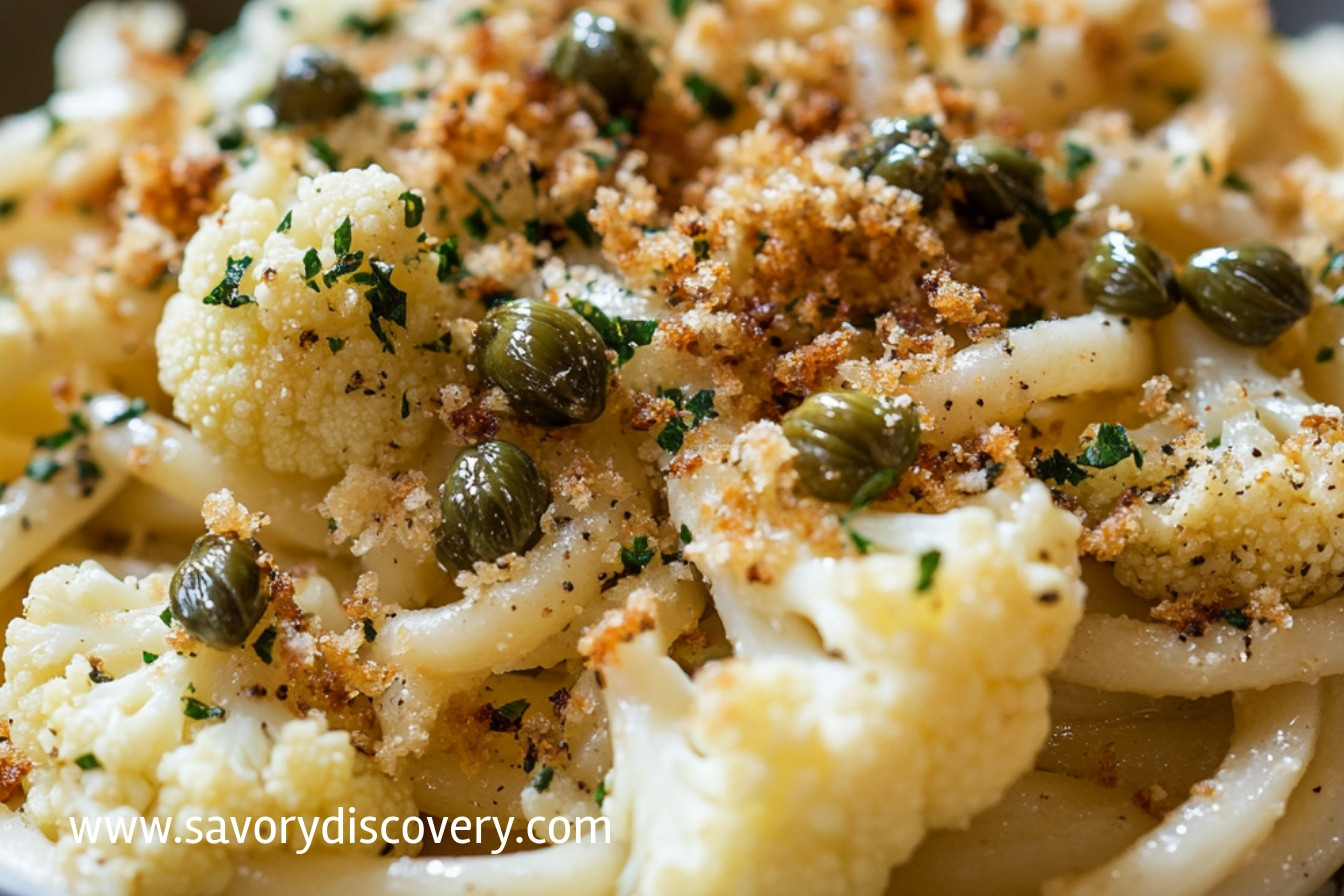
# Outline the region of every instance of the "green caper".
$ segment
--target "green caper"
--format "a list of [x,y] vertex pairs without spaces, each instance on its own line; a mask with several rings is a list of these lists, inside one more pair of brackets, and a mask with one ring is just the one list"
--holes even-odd
[[913,118],[877,119],[870,126],[870,136],[863,147],[847,155],[844,163],[859,170],[865,177],[876,176],[890,184],[918,194],[922,199],[922,212],[926,214],[936,209],[941,199],[945,177],[945,167],[950,151],[949,143],[929,116],[918,116]]
[[1180,275],[1180,285],[1191,306],[1208,325],[1221,335],[1240,344],[1258,346],[1270,343],[1310,311],[1312,293],[1302,270],[1288,254],[1276,246],[1257,242],[1205,249],[1191,258]]
[[897,406],[888,400],[857,392],[827,392],[812,395],[783,418],[782,427],[786,437],[798,453],[795,463],[803,486],[816,497],[829,501],[850,502],[874,474],[891,469],[898,478],[914,461],[919,444],[920,426],[918,414],[912,406]]
[[584,84],[602,98],[611,114],[617,115],[639,110],[652,94],[659,73],[638,37],[610,16],[579,10],[571,17],[567,32],[559,41],[549,63],[550,72],[566,83]]
[[1118,231],[1112,231],[1095,240],[1083,271],[1083,294],[1092,304],[1104,310],[1118,314],[1149,318],[1161,317],[1173,311],[1180,301],[1180,288],[1169,260],[1150,244]]
[[270,595],[262,585],[259,563],[261,549],[255,540],[210,534],[198,538],[172,577],[169,588],[169,598],[172,614],[188,633],[216,649],[227,650],[241,645],[265,613]]
[[277,121],[283,124],[302,124],[340,117],[354,111],[364,99],[365,90],[358,76],[336,57],[314,46],[298,45],[290,51],[284,62],[272,92],[271,103]]
[[603,340],[587,321],[574,312],[543,302],[517,299],[491,309],[476,329],[473,346],[475,363],[485,380],[503,390],[518,415],[540,426],[560,426],[595,420],[605,409],[609,365]]
[[1034,243],[1044,229],[1044,222],[1048,216],[1048,207],[1043,188],[1043,169],[1039,162],[1023,151],[996,137],[984,136],[960,142],[954,151],[951,177],[960,187],[960,197],[954,203],[954,210],[969,224],[976,229],[991,229],[1001,221],[1020,215],[1023,239],[1029,244]]
[[526,551],[541,538],[540,519],[551,503],[551,493],[528,454],[511,443],[497,439],[461,452],[445,482],[441,505],[444,521],[437,531],[436,555],[445,568],[452,570],[470,569],[476,561],[491,561],[506,554]]

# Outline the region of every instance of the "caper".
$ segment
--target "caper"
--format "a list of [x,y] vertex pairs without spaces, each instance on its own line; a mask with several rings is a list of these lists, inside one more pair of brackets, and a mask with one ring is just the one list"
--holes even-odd
[[638,37],[610,16],[579,10],[571,17],[567,32],[559,41],[549,63],[550,71],[560,80],[574,84],[584,84],[604,100],[609,112],[616,115],[639,110],[652,94],[659,73]]
[[473,343],[475,363],[485,380],[504,391],[517,415],[541,426],[559,426],[595,420],[605,409],[608,373],[605,343],[588,322],[574,312],[543,302],[517,299],[493,308],[477,327]]
[[278,122],[285,124],[301,124],[336,118],[354,111],[365,97],[365,90],[358,76],[336,57],[314,46],[300,45],[293,48],[286,57],[272,92],[271,104]]
[[198,538],[172,577],[169,588],[169,598],[172,614],[188,633],[216,649],[227,650],[242,644],[264,614],[269,600],[269,593],[262,585],[259,563],[261,549],[255,540],[210,533]]
[[1259,346],[1271,342],[1309,312],[1311,304],[1310,288],[1302,270],[1288,254],[1276,246],[1257,242],[1206,249],[1190,258],[1180,276],[1180,285],[1191,306],[1208,325],[1222,336],[1241,344]]
[[1164,255],[1148,243],[1118,231],[1110,231],[1094,241],[1083,271],[1083,294],[1090,302],[1101,309],[1118,314],[1149,318],[1161,317],[1173,311],[1180,300],[1180,288],[1170,262]]
[[511,443],[497,439],[461,452],[445,482],[441,505],[444,521],[437,531],[436,555],[445,568],[451,570],[470,569],[475,562],[494,560],[506,554],[525,551],[541,539],[540,520],[551,502],[551,493],[528,454]]
[[889,469],[898,477],[910,467],[916,457],[920,434],[919,416],[912,406],[897,406],[888,400],[857,392],[827,392],[812,395],[782,419],[783,433],[798,453],[795,462],[803,486],[816,497],[830,501],[849,502],[874,475]]
[[859,170],[865,177],[876,176],[890,184],[918,194],[922,199],[922,213],[926,214],[936,209],[940,201],[945,179],[945,166],[950,150],[949,143],[929,116],[918,116],[913,118],[877,119],[870,126],[870,135],[864,146],[846,156],[845,163]]
[[1048,208],[1043,188],[1043,169],[1039,162],[1023,151],[996,137],[984,136],[959,142],[953,155],[951,175],[960,188],[960,197],[954,201],[954,209],[971,227],[988,230],[1001,221],[1020,215],[1023,239],[1029,244],[1034,243],[1043,230]]

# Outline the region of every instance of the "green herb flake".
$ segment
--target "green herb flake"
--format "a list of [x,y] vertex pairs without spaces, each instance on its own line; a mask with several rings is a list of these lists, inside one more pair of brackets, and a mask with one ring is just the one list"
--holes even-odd
[[702,390],[687,400],[679,389],[659,389],[659,396],[671,400],[678,411],[688,412],[691,416],[691,420],[688,424],[683,414],[679,413],[669,420],[657,437],[659,446],[673,454],[677,453],[683,445],[685,435],[705,419],[711,419],[719,416],[714,409],[714,390]]
[[1206,447],[1211,450],[1221,448],[1221,436],[1216,436],[1206,442]]
[[524,714],[530,707],[530,701],[521,698],[509,702],[497,707],[493,708],[491,712],[490,727],[492,731],[503,731],[516,730]]
[[931,550],[921,554],[919,558],[919,575],[916,584],[916,591],[920,593],[927,592],[932,586],[935,574],[941,562],[941,552],[937,550]]
[[600,243],[600,239],[589,221],[586,213],[581,209],[575,211],[565,218],[565,224],[578,237],[585,247],[592,248]]
[[89,679],[95,684],[99,684],[108,683],[114,680],[112,676],[108,675],[96,666],[92,666],[88,675]]
[[105,421],[104,426],[112,426],[120,424],[136,418],[144,414],[148,409],[147,402],[142,398],[137,397],[131,400],[125,409]]
[[165,626],[171,627],[173,619],[172,612],[170,607],[166,607],[158,616]]
[[0,200],[0,221],[12,217],[17,210],[19,205],[19,200],[11,197]]
[[483,208],[479,207],[463,220],[463,225],[469,235],[476,240],[482,240],[489,234],[489,224],[486,220]]
[[1076,486],[1086,479],[1089,475],[1061,451],[1055,450],[1050,456],[1039,461],[1035,467],[1036,475],[1044,480]]
[[593,162],[599,173],[603,172],[614,162],[614,157],[591,151],[585,151],[584,154],[588,156]]
[[1029,305],[1009,311],[1007,323],[1009,328],[1018,328],[1028,326],[1036,323],[1043,319],[1045,311],[1043,307],[1035,305]]
[[1229,172],[1223,179],[1222,186],[1227,189],[1246,194],[1251,194],[1253,191],[1252,185],[1236,172]]
[[328,518],[327,523],[327,530],[329,534],[333,534],[338,531],[340,525],[338,520],[334,518]]
[[873,542],[852,529],[847,531],[850,539],[858,553],[862,555],[867,555],[872,548]]
[[347,215],[333,233],[333,251],[338,256],[343,256],[350,253],[352,241],[352,221]]
[[601,808],[609,791],[605,778],[599,782],[594,793],[594,799],[597,806]]
[[460,27],[485,23],[486,19],[485,13],[479,8],[474,8],[456,18],[454,24]]
[[318,160],[324,164],[331,172],[339,169],[339,157],[324,137],[319,134],[308,139],[308,145]]
[[688,544],[694,539],[691,531],[685,523],[680,526],[679,533],[680,540],[683,545]]
[[1315,357],[1315,363],[1326,363],[1332,361],[1335,356],[1335,348],[1326,346],[1319,349]]
[[255,302],[251,296],[239,294],[238,288],[246,272],[253,260],[251,256],[244,256],[239,259],[227,258],[224,278],[202,300],[203,304],[215,306],[222,305],[229,308],[235,308]]
[[693,252],[697,263],[708,260],[710,253],[710,246],[708,241],[703,239],[697,239],[693,241]]
[[309,248],[303,257],[305,279],[311,280],[321,273],[322,266],[318,250],[315,248]]
[[538,792],[545,792],[549,787],[552,782],[554,775],[554,770],[548,766],[543,766],[539,773],[530,781],[530,786]]
[[154,653],[147,651],[142,651],[142,660],[145,665],[151,664],[159,658],[159,654]]
[[709,117],[720,122],[732,117],[735,112],[735,105],[732,100],[713,84],[697,73],[688,73],[683,80],[683,86]]
[[1205,176],[1211,176],[1213,172],[1212,163],[1207,154],[1201,153],[1199,159],[1202,171]]
[[341,255],[333,266],[322,274],[323,285],[329,288],[342,277],[352,274],[362,266],[365,254],[361,251]]
[[603,340],[605,345],[617,353],[617,368],[632,359],[636,348],[649,345],[658,325],[658,320],[641,320],[610,317],[594,304],[585,300],[576,299],[571,301],[572,307],[590,324]]
[[396,19],[390,15],[384,15],[374,19],[368,19],[357,13],[348,13],[342,20],[339,26],[344,30],[356,34],[363,40],[368,40],[375,37],[387,35],[391,31]]
[[70,424],[70,429],[77,434],[86,434],[90,431],[88,424],[83,415],[78,412],[74,412],[67,417]]
[[1252,621],[1245,613],[1238,609],[1223,610],[1222,618],[1225,622],[1237,629],[1244,631],[1248,630]]
[[269,665],[273,660],[273,651],[277,636],[277,630],[273,627],[267,627],[257,638],[252,645],[254,652],[262,662]]
[[1095,155],[1089,147],[1070,141],[1065,142],[1066,176],[1068,180],[1075,181],[1088,168],[1095,163]]
[[394,269],[392,265],[377,259],[370,259],[371,272],[359,274],[352,278],[355,282],[371,287],[363,293],[370,306],[369,325],[381,343],[384,351],[395,355],[395,347],[381,324],[385,321],[392,322],[403,328],[406,326],[407,294],[392,283],[391,278]]
[[54,451],[70,443],[74,439],[76,434],[73,429],[67,429],[54,433],[40,436],[35,439],[34,444],[37,449]]
[[341,351],[345,345],[345,339],[334,337],[328,337],[327,342],[331,353],[335,354]]
[[184,715],[193,720],[223,719],[227,713],[223,708],[206,704],[193,697],[183,697],[184,709]]
[[82,770],[91,770],[102,769],[102,765],[93,753],[87,753],[78,757],[74,760],[75,764]]
[[1129,457],[1133,457],[1137,467],[1141,469],[1143,464],[1142,454],[1130,441],[1124,427],[1118,424],[1106,423],[1099,426],[1096,437],[1077,460],[1078,465],[1095,469],[1104,469],[1113,467]]
[[452,279],[462,268],[462,261],[455,238],[450,238],[435,247],[430,251],[438,257],[437,270],[437,277],[440,283],[445,283]]
[[103,473],[98,464],[90,459],[81,457],[76,459],[76,475],[77,483],[83,486],[82,494],[86,497],[92,493],[95,483],[103,477]]
[[622,545],[619,554],[622,563],[626,574],[635,574],[641,571],[655,557],[655,551],[649,547],[647,536],[641,535],[634,538],[630,547]]
[[366,643],[373,643],[376,638],[378,633],[372,622],[369,618],[365,617],[362,621],[362,632]]
[[668,0],[669,9],[672,14],[677,20],[681,20],[686,14],[690,7],[696,0]]
[[30,460],[25,469],[25,474],[28,478],[40,483],[49,483],[61,469],[61,464],[49,457],[38,457]]
[[1327,250],[1330,255],[1319,276],[1319,282],[1325,284],[1332,278],[1344,272],[1344,251],[1335,251],[1332,247]]
[[610,139],[629,134],[635,133],[637,121],[634,116],[627,115],[613,118],[602,125],[599,129],[599,133],[602,137]]
[[492,221],[496,225],[505,225],[505,220],[496,209],[493,203],[474,183],[467,181],[466,186],[467,190],[480,202],[481,206],[489,215]]
[[1055,238],[1071,225],[1077,214],[1076,208],[1067,207],[1048,214],[1044,217],[1045,228],[1051,238]]
[[424,207],[424,201],[422,197],[407,189],[397,198],[405,204],[404,215],[404,223],[407,228],[418,227],[423,219]]
[[276,229],[276,233],[286,233],[291,229],[292,223],[292,210],[285,213],[285,215],[279,224]]
[[524,235],[529,244],[534,246],[539,245],[543,238],[542,221],[534,218],[524,222]]

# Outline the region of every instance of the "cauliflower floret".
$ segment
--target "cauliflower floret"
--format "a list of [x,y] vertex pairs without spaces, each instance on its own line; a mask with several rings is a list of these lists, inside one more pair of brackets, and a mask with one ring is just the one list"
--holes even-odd
[[792,499],[792,450],[775,424],[757,422],[737,437],[730,455],[670,484],[672,516],[694,533],[687,551],[705,574],[737,654],[688,679],[658,649],[655,631],[621,644],[605,667],[615,749],[612,812],[631,812],[632,854],[619,891],[644,896],[732,893],[869,894],[882,892],[891,867],[907,858],[929,828],[961,824],[994,801],[1031,764],[1049,729],[1045,674],[1058,661],[1081,614],[1083,592],[1076,552],[1077,520],[1053,506],[1046,488],[1030,481],[1020,492],[992,491],[974,504],[939,515],[861,514],[853,526],[872,544],[867,556],[840,556],[839,532],[797,538],[798,519],[810,510]]
[[[32,766],[24,780],[26,796],[19,815],[53,841],[70,890],[76,893],[218,893],[232,879],[231,850],[304,849],[305,840],[294,827],[285,843],[240,842],[232,827],[225,850],[200,840],[216,827],[208,818],[328,817],[342,807],[363,816],[413,815],[416,811],[407,783],[385,778],[355,749],[347,732],[333,730],[319,713],[296,719],[284,702],[266,695],[284,681],[282,672],[251,650],[176,652],[172,631],[159,617],[166,607],[166,574],[120,580],[91,560],[78,567],[62,566],[35,578],[24,615],[10,623],[4,657],[7,680],[0,690],[0,715],[17,755]],[[151,821],[164,825],[173,818],[163,843],[137,832],[133,841],[112,843],[106,827],[96,841],[77,842],[71,824]],[[305,589],[331,587],[313,576]],[[359,847],[376,853],[382,843]],[[189,816],[203,817],[192,830]],[[186,715],[194,700],[199,711]]]
[[[1344,489],[1344,416],[1337,407],[1314,403],[1295,376],[1276,377],[1259,365],[1253,352],[1216,337],[1184,310],[1161,325],[1168,369],[1188,369],[1190,386],[1167,417],[1132,434],[1149,461],[1139,474],[1129,464],[1093,474],[1079,489],[1091,515],[1125,534],[1113,568],[1119,581],[1148,599],[1193,599],[1202,604],[1239,605],[1272,597],[1295,605],[1314,596],[1333,595],[1344,586]],[[1184,433],[1172,421],[1184,421]]]
[[416,200],[399,178],[374,166],[301,180],[293,207],[284,212],[271,201],[237,193],[222,214],[206,219],[187,247],[177,294],[168,302],[156,338],[161,386],[174,397],[174,413],[213,447],[232,455],[258,459],[275,471],[328,478],[354,464],[373,465],[424,443],[435,418],[426,410],[442,377],[443,357],[438,339],[447,329],[446,293],[436,277],[440,255],[428,247],[412,212]]

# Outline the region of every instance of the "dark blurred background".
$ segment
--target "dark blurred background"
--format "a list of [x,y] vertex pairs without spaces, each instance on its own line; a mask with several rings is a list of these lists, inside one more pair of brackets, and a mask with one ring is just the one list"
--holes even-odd
[[[70,15],[85,0],[0,0],[0,11],[4,11],[4,27],[0,37],[0,115],[32,108],[44,102],[52,88],[52,49]],[[1279,30],[1288,34],[1300,34],[1317,22],[1332,20],[1344,21],[1344,0],[1271,0]],[[243,0],[178,0],[187,9],[190,27],[216,33],[233,22]]]

